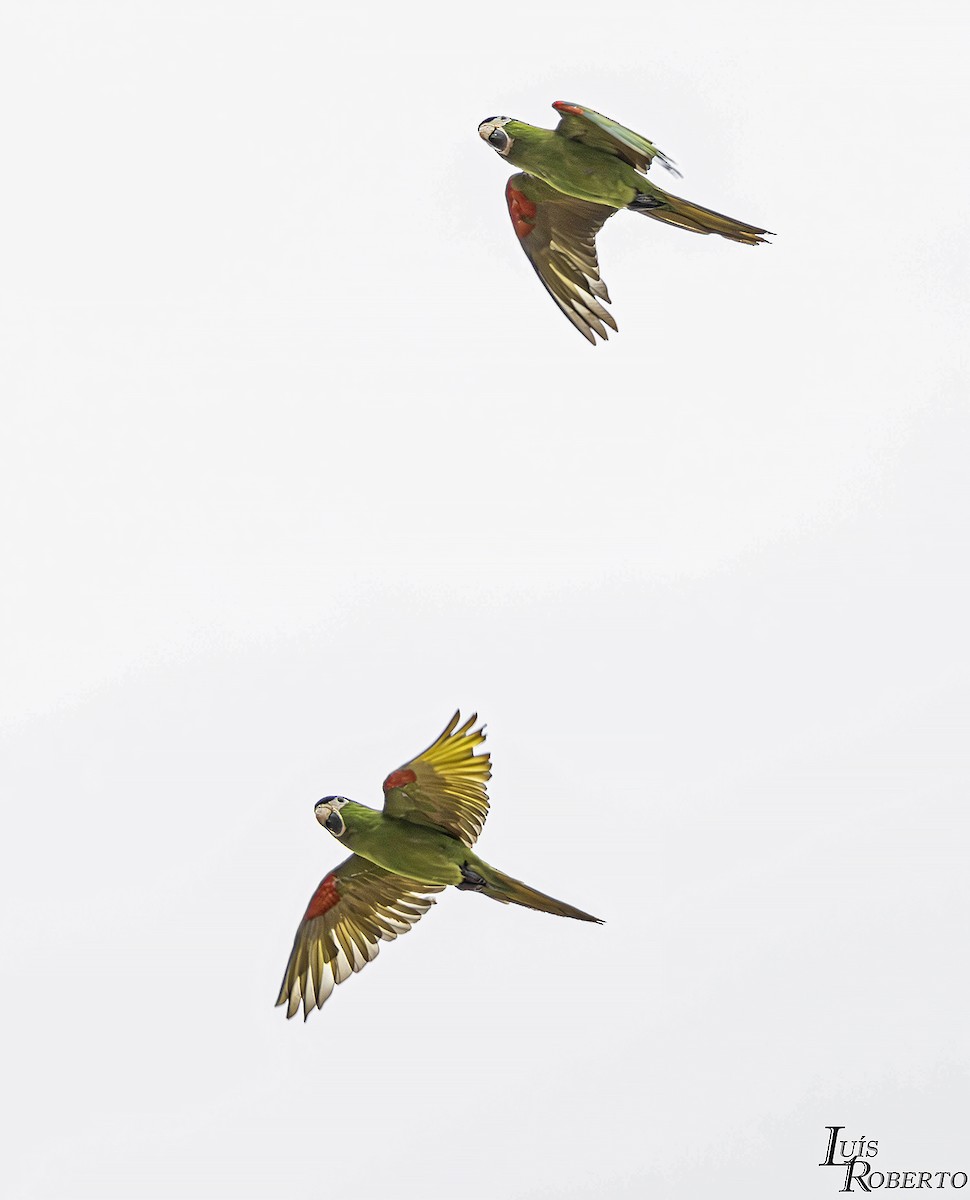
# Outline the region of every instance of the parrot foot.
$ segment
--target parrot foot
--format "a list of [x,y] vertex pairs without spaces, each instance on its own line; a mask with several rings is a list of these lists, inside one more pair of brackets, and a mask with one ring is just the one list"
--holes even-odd
[[663,207],[663,201],[649,195],[642,193],[638,193],[628,206],[629,209],[635,211],[643,211],[659,207]]
[[462,890],[483,891],[487,885],[485,879],[468,867],[467,864],[463,864],[460,869],[463,881],[456,885],[458,890]]

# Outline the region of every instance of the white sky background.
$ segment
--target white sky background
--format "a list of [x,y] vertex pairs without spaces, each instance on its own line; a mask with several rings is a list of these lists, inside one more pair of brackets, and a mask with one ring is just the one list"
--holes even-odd
[[[967,157],[967,6],[857,3],[479,7],[213,3],[8,4],[0,23],[3,429],[0,451],[3,557],[2,1057],[6,1097],[0,1191],[39,1200],[312,1196],[445,1200],[836,1195],[836,1172],[819,1170],[828,1123],[880,1141],[878,1168],[967,1169],[968,658]],[[378,804],[383,775],[432,741],[457,705],[489,722],[494,804],[479,850],[499,867],[608,920],[589,927],[452,893],[303,1026],[272,1007],[297,922],[316,883],[342,853],[312,819],[312,802],[330,791]],[[620,333],[593,350],[555,310],[515,242],[501,194],[509,170],[475,135],[479,120],[500,112],[551,127],[556,98],[590,104],[655,140],[685,171],[670,189],[779,234],[758,251],[621,213],[598,239]]]

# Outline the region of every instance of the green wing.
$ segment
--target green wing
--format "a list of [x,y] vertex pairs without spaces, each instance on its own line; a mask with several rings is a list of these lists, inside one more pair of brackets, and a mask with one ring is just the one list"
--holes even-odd
[[608,291],[600,276],[594,238],[608,218],[617,210],[609,206],[592,203],[562,193],[531,175],[521,173],[510,177],[506,187],[506,198],[515,231],[522,247],[545,288],[568,319],[593,344],[597,343],[593,331],[606,341],[608,336],[605,326],[618,330],[614,318],[598,301],[610,302]]
[[553,105],[554,109],[562,115],[555,132],[569,139],[576,140],[619,157],[638,171],[647,172],[655,157],[669,171],[676,176],[682,175],[672,161],[648,140],[590,108],[557,100]]
[[408,931],[435,902],[427,895],[444,889],[395,875],[354,854],[321,881],[298,928],[276,1005],[287,1004],[287,1018],[292,1018],[303,1004],[305,1020],[314,1006],[321,1009],[335,987],[378,955],[380,940],[391,940]]
[[490,777],[490,757],[488,752],[476,756],[473,749],[485,741],[484,729],[472,730],[477,714],[459,727],[460,715],[457,711],[449,724],[435,742],[419,755],[390,774],[384,781],[384,813],[389,816],[442,830],[471,848],[479,836],[488,812],[487,782]]

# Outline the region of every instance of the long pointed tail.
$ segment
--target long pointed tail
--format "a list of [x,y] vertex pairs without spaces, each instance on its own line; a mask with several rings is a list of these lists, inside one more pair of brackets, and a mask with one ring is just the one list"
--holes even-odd
[[511,903],[535,910],[589,922],[604,923],[601,919],[538,891],[484,863],[479,860],[473,870],[467,867],[463,870],[464,882],[458,886],[463,889],[474,890],[502,903]]
[[773,236],[770,231],[741,222],[654,187],[651,191],[637,196],[628,208],[660,221],[702,234],[714,233],[731,240],[748,245],[755,245],[766,241],[765,235]]

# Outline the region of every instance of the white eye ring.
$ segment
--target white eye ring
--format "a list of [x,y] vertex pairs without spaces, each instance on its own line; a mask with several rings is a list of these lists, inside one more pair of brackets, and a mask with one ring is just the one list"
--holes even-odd
[[498,153],[504,157],[508,155],[514,140],[507,134],[503,132],[503,127],[512,119],[507,117],[494,117],[481,122],[478,129],[479,135]]
[[346,831],[346,825],[339,813],[340,809],[348,803],[347,797],[329,796],[318,801],[314,807],[315,816],[318,822],[331,833],[338,837],[342,836]]
[[346,831],[346,825],[337,809],[333,809],[328,816],[324,823],[324,827],[333,835],[340,838]]

